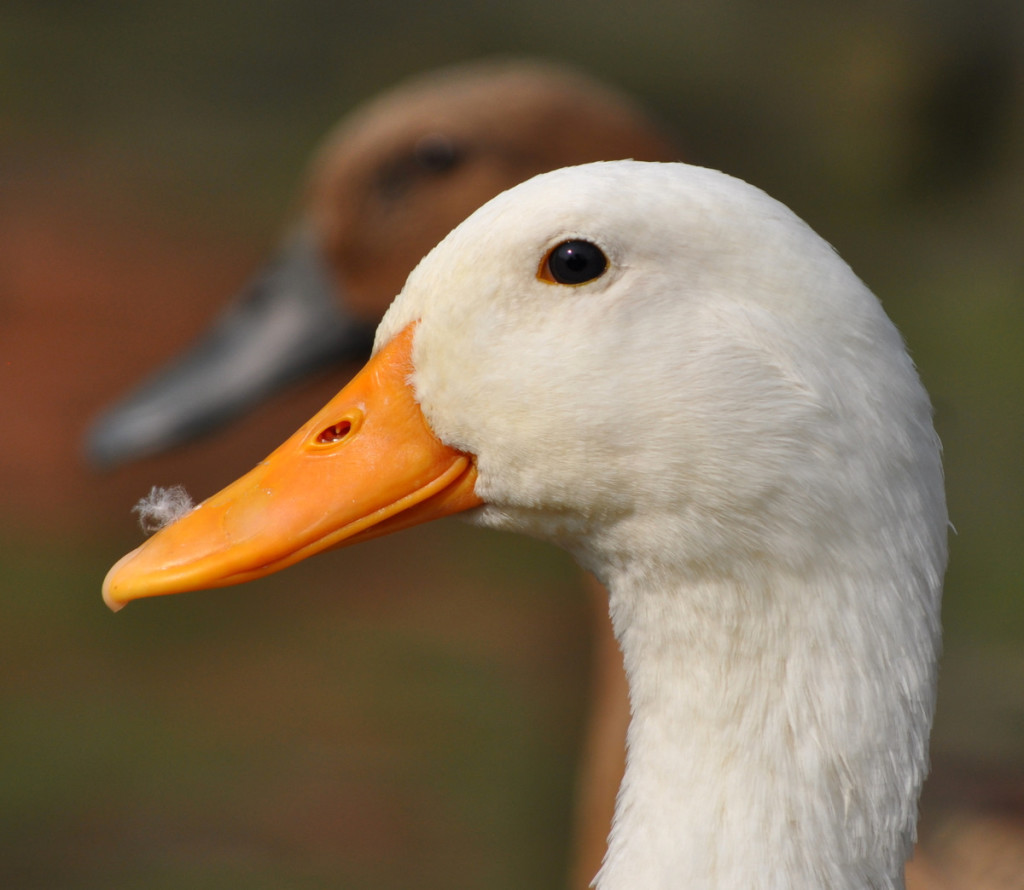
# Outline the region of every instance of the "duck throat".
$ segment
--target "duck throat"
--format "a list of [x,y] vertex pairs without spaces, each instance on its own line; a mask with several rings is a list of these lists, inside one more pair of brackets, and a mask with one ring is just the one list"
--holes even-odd
[[750,888],[769,890],[859,890],[903,887],[903,865],[913,846],[918,796],[927,765],[927,740],[933,711],[938,631],[928,583],[900,587],[866,578],[819,581],[775,578],[772,583],[670,578],[666,573],[630,572],[609,579],[612,615],[626,665],[632,708],[626,771],[620,790],[606,860],[595,882],[598,890]]

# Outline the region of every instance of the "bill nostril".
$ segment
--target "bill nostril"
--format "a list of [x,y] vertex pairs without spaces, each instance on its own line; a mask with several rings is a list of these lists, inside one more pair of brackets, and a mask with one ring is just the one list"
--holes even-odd
[[325,429],[318,436],[316,441],[320,444],[333,444],[342,440],[348,435],[352,427],[351,421],[343,420]]

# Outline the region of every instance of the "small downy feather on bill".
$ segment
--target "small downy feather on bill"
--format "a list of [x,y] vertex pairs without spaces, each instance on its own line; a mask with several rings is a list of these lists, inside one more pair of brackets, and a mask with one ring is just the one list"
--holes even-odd
[[138,514],[140,527],[147,535],[151,535],[192,511],[195,505],[183,486],[175,485],[168,487],[153,486],[148,495],[144,497],[132,508],[132,512]]

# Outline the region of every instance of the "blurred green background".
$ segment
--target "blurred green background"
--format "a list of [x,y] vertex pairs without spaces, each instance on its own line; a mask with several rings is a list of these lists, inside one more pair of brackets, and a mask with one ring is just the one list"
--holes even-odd
[[981,789],[1019,781],[1024,765],[1024,400],[1024,6],[1017,2],[657,2],[397,2],[0,2],[0,497],[0,885],[13,888],[560,887],[565,876],[575,755],[585,703],[589,630],[578,575],[566,557],[537,543],[475,531],[452,521],[319,558],[246,588],[140,603],[113,617],[99,601],[104,570],[141,538],[128,509],[150,484],[184,483],[201,498],[259,459],[335,388],[329,379],[305,383],[220,439],[99,478],[78,457],[84,424],[103,404],[188,341],[275,242],[318,138],[352,106],[419,70],[502,52],[566,61],[635,93],[677,136],[688,158],[750,180],[788,204],[831,242],[878,295],[905,335],[934,401],[945,450],[953,535],[944,613],[946,641],[929,806],[983,805]]

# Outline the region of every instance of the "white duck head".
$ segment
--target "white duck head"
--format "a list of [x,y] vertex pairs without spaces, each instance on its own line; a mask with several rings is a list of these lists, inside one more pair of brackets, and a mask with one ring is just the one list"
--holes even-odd
[[539,176],[493,199],[453,231],[418,265],[378,329],[376,354],[362,374],[265,463],[127,556],[108,575],[104,596],[115,607],[137,597],[232,583],[268,573],[324,549],[472,507],[471,521],[547,538],[568,548],[609,587],[613,622],[624,654],[633,711],[627,767],[599,888],[897,888],[911,847],[933,709],[946,524],[939,446],[928,401],[900,337],[875,298],[831,248],[784,206],[736,178],[687,165],[625,162],[591,164]]

